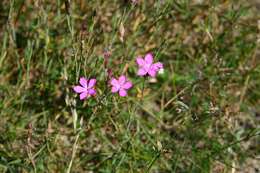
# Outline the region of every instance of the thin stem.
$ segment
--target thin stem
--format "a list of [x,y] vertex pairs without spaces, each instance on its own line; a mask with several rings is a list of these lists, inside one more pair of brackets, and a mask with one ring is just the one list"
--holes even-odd
[[71,160],[70,162],[67,170],[66,173],[70,173],[71,168],[73,163],[74,158],[75,158],[77,148],[77,144],[79,137],[79,133],[81,132],[78,132],[78,133],[75,140],[73,147],[72,155]]
[[156,154],[149,164],[147,169],[146,172],[147,173],[148,173],[155,162],[160,156],[161,153],[160,152]]
[[144,94],[144,90],[146,79],[144,76],[142,88],[142,92],[141,101],[143,101]]

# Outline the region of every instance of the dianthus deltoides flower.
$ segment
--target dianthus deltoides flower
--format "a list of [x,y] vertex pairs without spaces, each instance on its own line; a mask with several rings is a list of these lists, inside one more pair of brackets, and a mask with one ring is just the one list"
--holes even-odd
[[87,78],[81,77],[79,81],[80,85],[78,85],[74,87],[73,88],[73,89],[76,93],[80,94],[80,100],[83,100],[90,97],[91,96],[95,95],[96,93],[96,89],[95,91],[94,87],[96,83],[96,79],[91,79],[89,80],[85,79]]
[[112,86],[111,92],[114,93],[119,92],[119,94],[122,98],[123,97],[127,95],[127,90],[131,88],[134,85],[126,78],[127,77],[123,75],[119,77],[118,80],[116,78],[112,78],[110,82],[110,83]]
[[139,67],[137,75],[142,76],[148,75],[152,77],[155,77],[159,70],[162,69],[163,69],[163,64],[161,62],[153,63],[153,55],[151,53],[147,53],[149,54],[146,54],[144,60],[141,56],[137,57],[136,62],[137,63]]

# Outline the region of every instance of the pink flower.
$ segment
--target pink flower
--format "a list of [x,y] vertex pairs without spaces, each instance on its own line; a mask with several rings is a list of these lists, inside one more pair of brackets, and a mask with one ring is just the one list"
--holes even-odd
[[136,61],[139,67],[138,73],[136,73],[140,76],[144,76],[148,74],[149,75],[152,77],[155,77],[159,70],[162,69],[163,69],[163,64],[161,62],[153,63],[153,55],[151,53],[147,53],[149,54],[146,54],[144,60],[141,56],[137,57]]
[[94,87],[96,83],[96,79],[90,79],[89,82],[86,78],[82,77],[81,77],[79,81],[80,85],[78,85],[74,87],[73,88],[73,89],[75,92],[80,94],[80,100],[82,100],[90,97],[91,96],[96,94],[96,89],[95,91]]
[[127,95],[127,90],[131,88],[133,86],[131,82],[127,80],[126,76],[122,75],[123,76],[120,76],[118,80],[114,78],[111,79],[110,83],[112,86],[111,92],[114,93],[119,92],[119,95],[123,97]]

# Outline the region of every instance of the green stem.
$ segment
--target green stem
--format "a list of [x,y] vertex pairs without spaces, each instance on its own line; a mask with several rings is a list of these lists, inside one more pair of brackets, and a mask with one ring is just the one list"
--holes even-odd
[[149,164],[147,169],[146,172],[147,173],[148,173],[155,162],[160,156],[161,153],[160,152],[156,154]]
[[144,90],[146,78],[143,79],[142,92],[141,101],[143,101],[144,94]]

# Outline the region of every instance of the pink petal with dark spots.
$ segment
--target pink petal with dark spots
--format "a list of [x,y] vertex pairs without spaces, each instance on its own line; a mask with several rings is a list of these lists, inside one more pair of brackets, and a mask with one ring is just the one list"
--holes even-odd
[[163,64],[159,62],[155,63],[150,67],[156,70],[162,69],[163,68]]

